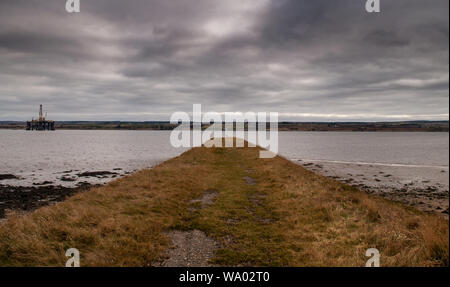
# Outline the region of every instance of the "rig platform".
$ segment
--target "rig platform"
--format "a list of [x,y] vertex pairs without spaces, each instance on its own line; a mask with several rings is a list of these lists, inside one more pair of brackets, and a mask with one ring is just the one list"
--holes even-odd
[[46,120],[46,116],[43,115],[43,110],[42,105],[40,105],[39,114],[39,118],[35,120],[35,119],[30,120],[32,121],[27,121],[27,126],[26,130],[36,130],[40,131],[49,130],[55,131],[55,122],[50,120]]

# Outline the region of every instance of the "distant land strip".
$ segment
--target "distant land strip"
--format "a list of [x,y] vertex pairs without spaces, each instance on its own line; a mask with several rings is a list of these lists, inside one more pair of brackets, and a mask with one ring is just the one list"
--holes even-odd
[[[413,132],[417,131],[424,132],[449,132],[449,121],[404,121],[402,122],[279,122],[278,127],[278,131],[369,131],[373,132],[378,131],[406,131]],[[143,122],[121,121],[58,121],[54,124],[56,129],[76,130],[172,130],[179,125],[164,121],[147,121]],[[26,129],[26,121],[0,121],[0,129]],[[204,129],[211,125],[203,123],[202,128]],[[269,123],[267,127],[269,130]]]

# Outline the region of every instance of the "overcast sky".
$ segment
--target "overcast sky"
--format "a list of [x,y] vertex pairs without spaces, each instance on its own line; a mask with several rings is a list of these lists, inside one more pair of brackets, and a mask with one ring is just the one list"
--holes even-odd
[[365,0],[81,0],[81,13],[68,14],[65,10],[65,0],[0,0],[0,120],[26,120],[36,117],[39,103],[43,104],[51,120],[167,120],[174,111],[192,111],[192,104],[201,103],[203,112],[267,111],[278,112],[283,120],[309,121],[392,120],[449,120],[449,0],[381,0],[381,13],[368,14],[365,10]]

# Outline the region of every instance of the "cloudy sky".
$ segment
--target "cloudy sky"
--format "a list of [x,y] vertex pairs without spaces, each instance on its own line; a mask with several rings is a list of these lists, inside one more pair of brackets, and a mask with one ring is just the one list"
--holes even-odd
[[174,111],[192,111],[192,104],[200,103],[204,112],[267,111],[278,112],[281,119],[298,121],[403,120],[425,119],[434,120],[449,120],[449,0],[381,0],[381,13],[368,14],[365,10],[365,0],[81,0],[81,13],[68,14],[65,10],[65,0],[0,0],[0,120],[26,120],[36,115],[39,103],[44,104],[50,118],[56,120],[167,120]]

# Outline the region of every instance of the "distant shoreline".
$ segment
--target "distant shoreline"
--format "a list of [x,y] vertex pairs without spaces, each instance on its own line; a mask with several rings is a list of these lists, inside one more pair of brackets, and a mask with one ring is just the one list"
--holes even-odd
[[[449,132],[449,121],[406,121],[402,122],[279,122],[278,127],[278,131],[344,131],[367,132]],[[57,121],[54,127],[58,130],[172,130],[179,125],[164,121],[138,122],[104,121]],[[0,129],[10,129],[21,130],[26,128],[26,122],[16,121],[0,121]],[[204,123],[201,129],[206,129],[209,125]]]

